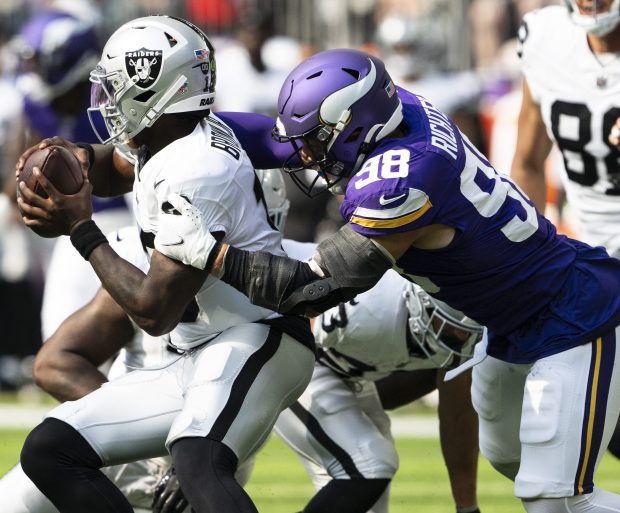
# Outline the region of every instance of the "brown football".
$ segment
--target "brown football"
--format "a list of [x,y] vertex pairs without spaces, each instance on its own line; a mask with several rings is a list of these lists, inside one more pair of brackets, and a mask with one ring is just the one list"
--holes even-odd
[[[83,183],[82,169],[79,159],[69,150],[60,146],[49,146],[45,148],[37,150],[28,157],[18,177],[20,181],[24,181],[28,188],[43,198],[47,198],[47,194],[42,188],[33,172],[33,167],[38,167],[46,178],[63,194],[74,194],[79,191]],[[52,228],[40,226],[41,227],[31,227],[37,234],[43,237],[55,237],[61,235]],[[19,187],[17,191],[19,196]]]

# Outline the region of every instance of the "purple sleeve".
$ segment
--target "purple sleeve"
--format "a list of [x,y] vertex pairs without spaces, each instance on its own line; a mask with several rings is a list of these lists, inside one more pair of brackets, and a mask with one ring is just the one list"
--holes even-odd
[[217,117],[221,119],[232,129],[246,152],[255,168],[262,169],[281,168],[283,164],[293,152],[293,147],[288,143],[279,143],[272,139],[271,132],[276,120],[265,115],[242,112],[216,112]]

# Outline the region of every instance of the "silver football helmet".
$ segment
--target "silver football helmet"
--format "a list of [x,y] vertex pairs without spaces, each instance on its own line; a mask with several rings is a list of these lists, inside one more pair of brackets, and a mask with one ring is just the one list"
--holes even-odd
[[[102,143],[125,143],[145,128],[151,126],[163,114],[187,112],[204,110],[206,115],[215,98],[216,69],[214,48],[205,34],[190,22],[169,16],[147,16],[130,21],[119,28],[108,40],[103,50],[101,60],[89,76],[92,83],[91,106],[88,110],[91,123]],[[108,134],[97,133],[95,120],[98,115],[103,117]]]
[[287,217],[290,206],[290,202],[287,197],[286,186],[280,169],[266,169],[262,170],[255,170],[262,187],[269,216],[273,225],[277,230],[282,231]]
[[601,37],[609,33],[617,26],[620,21],[620,0],[593,0],[590,2],[585,2],[578,0],[565,0],[565,3],[570,13],[573,22],[589,33],[597,37]]
[[408,320],[409,332],[415,345],[413,349],[418,349],[439,367],[457,366],[472,357],[475,344],[481,339],[483,331],[482,326],[447,304],[432,297],[417,285],[409,284],[404,294],[409,316]]

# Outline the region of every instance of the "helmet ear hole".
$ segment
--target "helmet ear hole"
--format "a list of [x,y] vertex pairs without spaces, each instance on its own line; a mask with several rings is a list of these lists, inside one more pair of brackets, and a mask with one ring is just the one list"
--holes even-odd
[[148,101],[150,98],[156,94],[153,90],[148,90],[134,97],[134,100],[140,102],[144,103]]
[[362,127],[358,127],[346,138],[344,142],[347,143],[353,142],[357,141],[360,136],[363,129]]

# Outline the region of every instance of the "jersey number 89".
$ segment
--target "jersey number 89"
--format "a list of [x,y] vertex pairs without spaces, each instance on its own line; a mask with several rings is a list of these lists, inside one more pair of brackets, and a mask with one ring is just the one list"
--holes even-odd
[[[592,141],[592,113],[584,103],[571,103],[557,100],[551,105],[551,129],[562,155],[568,179],[584,186],[594,186],[600,179],[597,167],[597,158],[586,150],[586,145]],[[610,150],[606,156],[602,159],[609,178],[618,177],[620,172],[619,154],[616,148],[608,142],[607,137],[620,114],[620,108],[612,107],[604,113],[602,121],[602,141]],[[560,134],[560,121],[561,117],[577,119],[577,138],[570,139]],[[605,195],[620,195],[620,185],[614,182],[614,187],[605,189]]]

